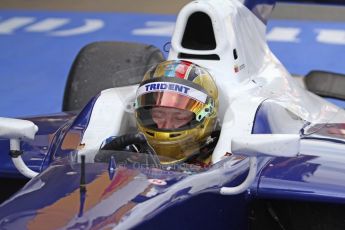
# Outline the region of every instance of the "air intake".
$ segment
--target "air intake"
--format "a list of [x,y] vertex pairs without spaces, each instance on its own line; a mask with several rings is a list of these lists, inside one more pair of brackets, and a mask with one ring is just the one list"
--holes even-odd
[[206,14],[202,12],[196,12],[191,14],[189,18],[183,35],[182,42],[182,47],[187,49],[198,50],[214,50],[216,47],[216,43],[212,23],[210,17]]

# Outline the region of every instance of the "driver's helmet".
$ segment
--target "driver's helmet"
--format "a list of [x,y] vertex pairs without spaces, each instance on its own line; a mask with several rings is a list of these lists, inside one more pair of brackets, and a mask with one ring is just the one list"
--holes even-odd
[[[135,114],[139,131],[145,135],[148,142],[155,151],[161,158],[161,163],[171,164],[172,163],[183,162],[199,153],[201,148],[205,145],[206,140],[214,130],[216,125],[218,105],[218,90],[214,81],[210,74],[203,68],[197,65],[187,61],[177,60],[166,61],[156,65],[147,72],[137,91],[135,103]],[[192,119],[186,124],[177,128],[159,128],[152,117],[152,112],[155,107],[164,108],[173,108],[178,110],[189,111],[192,113]]]

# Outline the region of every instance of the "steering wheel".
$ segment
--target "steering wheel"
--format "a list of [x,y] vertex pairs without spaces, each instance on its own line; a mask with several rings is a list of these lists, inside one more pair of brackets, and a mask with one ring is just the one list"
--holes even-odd
[[146,153],[150,156],[151,160],[150,161],[157,166],[161,165],[160,164],[156,154],[152,147],[149,145],[145,137],[142,133],[130,133],[132,134],[127,134],[120,136],[117,137],[102,147],[101,150],[113,150],[111,151],[99,151],[96,155],[94,159],[95,162],[108,162],[112,158],[111,157],[116,155],[116,151],[121,152],[125,151],[126,147],[134,144],[138,146],[139,146],[140,152],[142,153]]

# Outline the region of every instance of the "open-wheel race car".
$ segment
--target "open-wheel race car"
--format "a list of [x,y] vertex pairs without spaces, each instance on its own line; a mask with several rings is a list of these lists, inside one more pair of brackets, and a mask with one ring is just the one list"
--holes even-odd
[[[168,60],[186,60],[206,68],[214,78],[219,90],[219,138],[212,155],[212,164],[205,167],[184,163],[169,165],[162,164],[162,159],[153,153],[107,150],[100,148],[108,137],[125,135],[136,130],[133,108],[138,85],[147,70],[165,59],[157,48],[148,45],[118,42],[95,42],[83,48],[74,62],[67,82],[62,113],[23,119],[0,118],[0,173],[2,184],[0,212],[0,229],[178,229],[345,229],[345,114],[344,110],[316,95],[345,98],[340,87],[325,87],[328,81],[339,86],[344,81],[342,77],[329,74],[321,79],[319,73],[306,77],[306,87],[295,80],[268,48],[265,37],[265,24],[275,1],[206,0],[189,2],[179,13],[170,46]],[[97,160],[100,155],[108,157]]]

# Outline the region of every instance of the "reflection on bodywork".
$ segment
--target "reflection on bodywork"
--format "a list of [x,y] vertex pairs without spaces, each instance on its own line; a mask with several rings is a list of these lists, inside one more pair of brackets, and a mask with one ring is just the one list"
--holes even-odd
[[79,145],[80,147],[81,137],[81,133],[79,132],[73,132],[73,130],[69,132],[68,132],[65,137],[62,143],[61,148],[63,150],[73,150],[78,149]]

